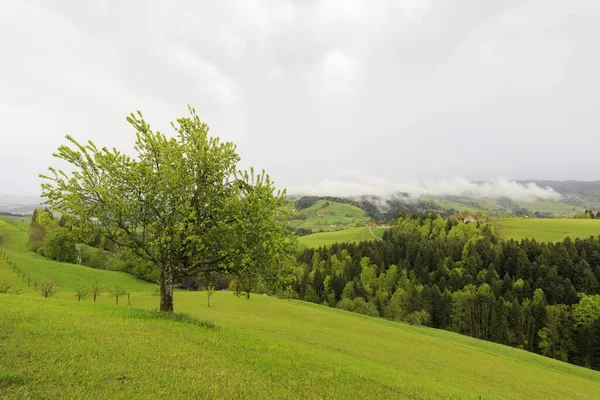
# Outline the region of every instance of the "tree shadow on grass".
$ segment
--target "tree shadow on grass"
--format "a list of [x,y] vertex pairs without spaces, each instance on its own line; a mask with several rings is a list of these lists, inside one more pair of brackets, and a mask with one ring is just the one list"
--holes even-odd
[[210,321],[202,320],[196,318],[186,313],[171,313],[161,312],[157,310],[148,310],[131,308],[127,310],[126,315],[131,318],[146,320],[164,320],[188,324],[211,329],[223,329],[215,323]]

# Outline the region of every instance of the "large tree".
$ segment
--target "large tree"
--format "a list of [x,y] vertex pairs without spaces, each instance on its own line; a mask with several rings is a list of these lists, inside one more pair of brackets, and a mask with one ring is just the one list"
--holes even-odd
[[254,275],[263,273],[271,278],[277,274],[276,266],[290,249],[291,238],[276,217],[285,203],[285,192],[276,191],[268,175],[241,172],[236,168],[240,158],[233,144],[208,135],[208,125],[201,122],[195,111],[190,107],[190,116],[178,119],[172,126],[177,133],[172,138],[152,129],[139,111],[126,118],[136,132],[135,150],[137,154],[133,157],[117,149],[99,148],[89,141],[83,145],[68,135],[69,145],[60,146],[54,156],[70,164],[71,173],[50,167],[50,174],[40,176],[46,181],[42,184],[43,194],[51,208],[70,217],[76,229],[83,234],[100,234],[159,270],[160,311],[173,312],[173,287],[175,278],[213,271],[222,271],[242,274],[251,268]]

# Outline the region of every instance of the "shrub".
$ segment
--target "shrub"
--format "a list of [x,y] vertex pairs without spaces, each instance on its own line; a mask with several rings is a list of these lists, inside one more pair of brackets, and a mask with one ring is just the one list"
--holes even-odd
[[351,300],[347,298],[344,298],[338,302],[336,306],[336,308],[348,311],[354,311],[354,302]]
[[52,281],[46,280],[40,284],[40,291],[43,297],[47,298],[53,296],[56,292],[56,283]]
[[115,298],[115,301],[118,306],[119,298],[120,297],[127,294],[127,291],[123,288],[121,286],[118,282],[115,287],[111,292]]
[[8,293],[11,286],[9,282],[5,279],[4,279],[0,281],[0,293],[2,293],[4,294]]
[[366,315],[373,316],[379,316],[379,313],[376,306],[372,303],[366,301],[361,297],[357,297],[354,301],[354,312],[355,312]]
[[64,228],[56,228],[48,233],[44,239],[44,255],[55,260],[65,262],[76,262],[77,258],[76,240],[73,234]]
[[103,288],[100,284],[100,282],[96,279],[92,285],[91,284],[90,290],[89,290],[92,296],[94,302],[96,302],[97,297],[99,297],[100,296],[103,289]]
[[405,317],[405,321],[412,325],[419,325],[419,326],[429,322],[430,318],[430,316],[428,312],[424,310],[419,310],[421,311],[415,311]]
[[77,289],[75,295],[79,303],[80,300],[87,298],[89,292],[88,288],[84,287],[81,287]]

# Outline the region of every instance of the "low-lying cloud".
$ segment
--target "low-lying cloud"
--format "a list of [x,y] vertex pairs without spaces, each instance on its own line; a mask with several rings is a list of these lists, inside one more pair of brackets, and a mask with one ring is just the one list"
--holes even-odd
[[527,201],[542,200],[559,201],[562,196],[551,187],[541,187],[533,183],[521,183],[502,178],[484,182],[472,182],[462,178],[419,183],[415,182],[399,183],[394,183],[382,178],[359,176],[353,176],[352,178],[336,180],[326,179],[315,185],[305,185],[289,189],[289,194],[298,195],[333,196],[346,197],[376,196],[384,198],[394,197],[399,193],[407,193],[412,197],[417,198],[428,195],[437,196],[459,196],[475,198],[508,198],[514,200]]

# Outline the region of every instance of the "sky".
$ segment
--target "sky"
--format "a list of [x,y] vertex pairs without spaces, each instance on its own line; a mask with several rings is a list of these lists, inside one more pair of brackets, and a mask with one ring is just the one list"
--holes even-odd
[[509,188],[514,179],[599,180],[600,30],[600,3],[596,0],[452,0],[360,1],[356,0],[174,1],[58,1],[6,1],[0,13],[0,194],[36,195],[40,193],[38,175],[52,165],[63,166],[51,157],[66,135],[131,152],[134,134],[124,119],[132,111],[141,110],[153,127],[170,135],[169,122],[187,113],[187,104],[193,106],[214,135],[237,144],[243,167],[265,168],[281,188],[304,193],[342,195],[362,187],[361,191],[414,187],[428,194],[436,184],[468,187],[470,180],[491,180],[499,188]]

